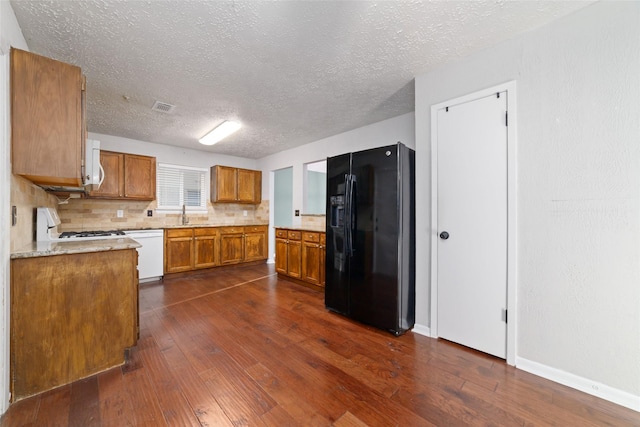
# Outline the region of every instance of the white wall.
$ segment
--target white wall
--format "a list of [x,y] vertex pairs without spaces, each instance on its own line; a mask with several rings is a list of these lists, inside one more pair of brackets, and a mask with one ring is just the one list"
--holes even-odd
[[[317,141],[260,159],[257,167],[263,171],[263,199],[271,200],[273,193],[273,171],[288,167],[293,167],[293,209],[303,211],[303,199],[304,164],[325,159],[329,157],[349,152],[353,152],[388,145],[392,145],[401,142],[408,147],[415,149],[415,125],[413,112],[402,115]],[[270,212],[269,252],[271,261],[275,251],[275,240],[273,226],[273,208]],[[300,217],[294,217],[293,226],[300,226]]]
[[[640,411],[640,161],[640,2],[599,2],[551,24],[442,68],[416,78],[416,125],[417,165],[430,165],[430,105],[512,80],[517,80],[518,142],[517,172],[518,210],[518,245],[517,276],[518,296],[517,365],[537,366],[551,373],[603,385],[613,394],[619,393],[628,405]],[[417,323],[429,326],[429,247],[432,234],[429,228],[430,170],[417,167],[418,219],[417,275],[418,287]]]
[[112,151],[123,152],[133,154],[155,156],[157,162],[193,167],[208,168],[214,165],[222,165],[250,169],[257,169],[257,161],[252,159],[217,154],[206,151],[172,146],[114,136],[89,132],[89,138],[101,141],[101,149]]
[[10,4],[8,1],[0,1],[0,236],[4,236],[0,240],[0,381],[0,414],[4,413],[8,407],[9,401],[9,357],[10,279],[9,275],[10,251],[9,237],[11,229],[10,220],[10,186],[11,178],[10,147],[10,123],[9,58],[11,46],[25,50],[29,50]]

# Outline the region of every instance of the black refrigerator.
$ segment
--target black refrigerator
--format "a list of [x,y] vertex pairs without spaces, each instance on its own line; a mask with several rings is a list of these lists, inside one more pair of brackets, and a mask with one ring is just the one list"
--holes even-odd
[[325,304],[328,309],[360,322],[400,335],[413,327],[415,318],[415,152],[400,143],[393,145],[327,158],[326,269]]

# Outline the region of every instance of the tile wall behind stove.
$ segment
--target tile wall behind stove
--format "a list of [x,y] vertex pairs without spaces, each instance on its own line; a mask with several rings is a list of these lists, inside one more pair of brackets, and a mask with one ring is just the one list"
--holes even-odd
[[[181,225],[181,213],[177,212],[171,213],[156,211],[156,202],[123,201],[111,200],[83,199],[72,199],[66,204],[58,206],[58,211],[61,221],[58,231],[77,231],[123,229],[164,228]],[[206,213],[188,213],[189,225],[225,225],[264,224],[268,223],[269,215],[269,201],[264,199],[260,205],[222,204],[208,204]],[[123,218],[117,217],[117,210],[123,210]],[[146,216],[148,209],[153,211],[153,217]],[[247,217],[243,212],[247,210]]]

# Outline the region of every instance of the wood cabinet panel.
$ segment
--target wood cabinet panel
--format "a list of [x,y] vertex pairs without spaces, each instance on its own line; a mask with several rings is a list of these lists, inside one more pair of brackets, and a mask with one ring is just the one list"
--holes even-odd
[[287,252],[288,244],[286,238],[276,238],[275,245],[276,254],[275,255],[275,268],[277,273],[287,274]]
[[288,244],[287,253],[287,274],[292,277],[298,279],[302,277],[302,250],[301,241],[297,241],[289,240]]
[[216,165],[211,168],[211,184],[210,182],[211,193],[210,198],[213,203],[242,203],[259,204],[261,201],[262,185],[262,172],[253,170],[243,169]]
[[124,197],[128,199],[145,200],[155,200],[156,188],[156,161],[155,157],[142,156],[129,154],[124,154]]
[[211,202],[236,202],[237,198],[237,168],[217,165],[211,168]]
[[238,169],[237,175],[238,185],[237,183],[238,191],[237,195],[239,203],[248,203],[259,204],[261,200],[261,171],[242,169]]
[[119,198],[124,194],[124,187],[122,179],[121,179],[124,173],[124,154],[101,150],[100,155],[100,161],[104,171],[104,179],[102,184],[98,190],[91,191],[88,196],[92,197]]
[[245,227],[244,256],[244,261],[254,261],[268,258],[267,257],[268,249],[267,227]]
[[89,196],[93,198],[102,198],[132,200],[155,200],[156,184],[156,161],[155,157],[144,156],[101,150],[100,155],[101,163],[104,170],[104,180],[99,190],[89,192]]
[[84,152],[85,128],[85,118],[83,114],[84,80],[79,67],[17,49],[12,48],[10,72],[11,90],[12,172],[28,179],[37,184],[52,185],[82,186],[82,159]]
[[[188,271],[193,268],[194,252],[193,244],[192,229],[186,230],[176,230],[180,232],[178,236],[173,237],[167,231],[165,241],[165,273],[170,273]],[[184,235],[188,232],[188,235]]]
[[165,256],[164,273],[181,272],[204,268],[235,264],[243,262],[266,260],[268,251],[267,226],[225,226],[221,227],[201,227],[170,229],[165,230]]
[[314,284],[319,285],[321,281],[320,274],[320,261],[321,251],[319,243],[320,237],[319,233],[314,233],[304,232],[304,240],[302,246],[302,280]]
[[194,228],[194,268],[207,268],[217,266],[219,263],[219,237],[217,229],[208,227],[206,228]]
[[19,259],[11,260],[11,378],[12,394],[14,401],[91,375],[124,363],[124,349],[136,345],[137,335],[137,253],[135,249]]
[[326,237],[325,233],[313,232],[302,230],[276,229],[276,272],[304,282],[318,286],[324,286],[325,280],[325,275]]
[[220,264],[223,265],[234,264],[242,262],[244,258],[243,248],[244,244],[244,238],[243,231],[237,233],[220,230]]
[[325,286],[326,282],[326,233],[320,233],[320,286]]

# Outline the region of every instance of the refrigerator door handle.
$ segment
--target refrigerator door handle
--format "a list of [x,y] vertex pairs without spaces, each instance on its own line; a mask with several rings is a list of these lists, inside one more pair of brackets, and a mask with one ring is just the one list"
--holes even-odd
[[350,174],[346,176],[345,204],[345,225],[344,229],[345,243],[345,251],[347,256],[353,256],[355,249],[353,239],[353,231],[355,228],[355,222],[356,218],[355,213],[355,182],[356,184],[355,175]]
[[350,249],[350,255],[353,256],[355,252],[354,232],[357,228],[357,218],[356,211],[357,203],[356,205],[357,185],[356,176],[351,174],[350,195],[349,193],[350,204],[350,208],[349,212],[350,216],[349,226],[350,226],[349,232],[350,238],[349,237]]
[[345,189],[344,212],[343,228],[344,244],[344,252],[346,256],[350,256],[351,249],[350,234],[350,223],[351,217],[350,213],[351,209],[350,191],[351,179],[351,174],[345,174]]

